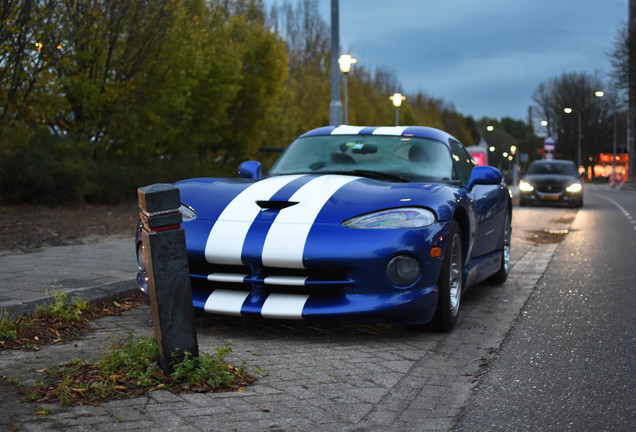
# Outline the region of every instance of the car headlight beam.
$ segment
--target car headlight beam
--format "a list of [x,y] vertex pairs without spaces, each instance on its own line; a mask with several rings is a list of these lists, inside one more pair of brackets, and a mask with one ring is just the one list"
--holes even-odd
[[532,192],[534,189],[534,187],[529,183],[525,181],[521,181],[519,185],[519,187],[520,191],[527,192]]
[[365,214],[348,219],[342,222],[342,226],[349,228],[362,229],[397,229],[420,228],[432,225],[436,220],[435,214],[431,211],[423,208],[415,207],[407,207],[405,208],[399,208],[391,209]]
[[566,189],[566,191],[572,193],[576,193],[581,192],[582,189],[582,185],[579,183],[571,183]]

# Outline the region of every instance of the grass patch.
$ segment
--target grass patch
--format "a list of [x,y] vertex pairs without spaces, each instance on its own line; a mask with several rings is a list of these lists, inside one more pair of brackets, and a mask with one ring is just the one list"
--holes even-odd
[[68,300],[67,296],[57,290],[52,296],[52,301],[49,305],[39,306],[33,314],[10,318],[6,311],[0,312],[0,349],[22,349],[39,350],[41,346],[56,343],[60,343],[75,339],[91,330],[91,322],[101,317],[120,314],[142,304],[141,294],[133,295],[122,300],[92,305],[81,299]]
[[[232,351],[229,342],[223,347],[216,348],[215,354],[195,357],[186,352],[183,360],[173,365],[173,373],[167,377],[158,366],[158,348],[155,338],[149,337],[133,339],[132,331],[124,340],[111,342],[103,351],[99,361],[91,363],[77,358],[66,364],[38,371],[45,376],[35,387],[28,388],[8,376],[4,381],[18,392],[24,402],[59,403],[64,406],[75,405],[96,405],[102,401],[132,397],[160,389],[165,389],[174,393],[216,392],[223,391],[241,391],[255,379],[243,369],[227,364],[224,358]],[[93,305],[81,300],[69,301],[64,294],[56,291],[51,304],[37,308],[35,314],[11,319],[6,312],[0,313],[0,349],[22,349],[39,350],[42,345],[66,342],[92,330],[91,321],[104,316],[115,315],[141,305],[142,301],[140,294],[122,300]]]
[[64,406],[81,405],[96,405],[103,401],[133,397],[160,389],[164,389],[176,394],[185,393],[232,391],[243,391],[245,386],[253,382],[253,377],[242,368],[237,368],[226,363],[224,357],[232,351],[229,342],[223,347],[219,347],[213,355],[204,355],[197,357],[186,355],[183,361],[174,365],[174,372],[167,377],[157,365],[157,344],[153,337],[142,337],[134,340],[131,332],[123,343],[118,343],[105,350],[101,359],[95,363],[90,363],[77,359],[67,364],[40,371],[45,374],[45,379],[35,387],[27,389],[23,388],[18,389],[24,402],[51,403],[59,403]]

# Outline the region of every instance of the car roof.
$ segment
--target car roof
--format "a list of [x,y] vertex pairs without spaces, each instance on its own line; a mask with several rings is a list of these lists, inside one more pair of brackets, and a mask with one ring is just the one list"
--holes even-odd
[[330,126],[314,129],[303,134],[300,138],[311,136],[342,135],[371,135],[394,136],[408,136],[433,139],[447,143],[451,140],[459,141],[451,135],[441,130],[435,128],[422,126],[360,126],[342,125],[340,126]]

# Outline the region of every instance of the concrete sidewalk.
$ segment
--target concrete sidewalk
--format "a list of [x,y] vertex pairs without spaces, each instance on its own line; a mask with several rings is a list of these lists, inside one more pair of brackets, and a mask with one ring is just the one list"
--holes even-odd
[[38,305],[49,302],[54,293],[59,291],[71,298],[77,295],[91,302],[97,302],[132,293],[137,290],[134,280],[137,272],[134,237],[110,236],[96,243],[80,245],[52,247],[46,248],[39,252],[14,254],[0,256],[0,311],[6,310],[10,316],[32,313]]

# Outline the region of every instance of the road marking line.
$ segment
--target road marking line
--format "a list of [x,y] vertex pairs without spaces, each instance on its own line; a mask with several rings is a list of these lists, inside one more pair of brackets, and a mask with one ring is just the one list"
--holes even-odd
[[[606,196],[602,197],[614,204],[624,215],[633,225],[634,221],[632,217],[628,211],[619,203],[613,199]],[[635,224],[634,229],[636,229],[636,225]]]

